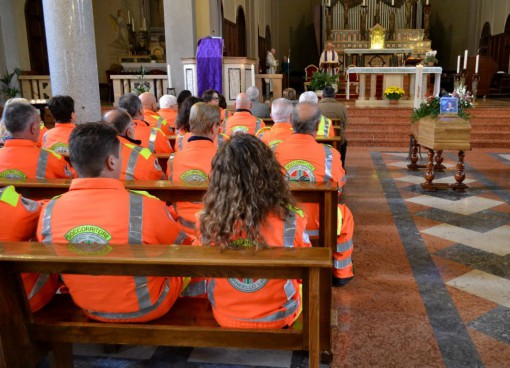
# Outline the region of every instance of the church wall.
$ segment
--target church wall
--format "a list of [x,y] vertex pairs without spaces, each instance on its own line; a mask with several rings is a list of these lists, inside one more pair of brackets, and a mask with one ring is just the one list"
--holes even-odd
[[2,42],[0,58],[0,72],[3,76],[6,68],[11,72],[15,67],[19,67],[23,70],[30,70],[30,64],[27,35],[24,11],[25,1],[19,1],[7,0],[1,2],[0,23],[0,44]]
[[202,38],[211,35],[210,5],[209,0],[196,0],[195,6],[196,12],[195,14],[196,18],[196,31],[197,41]]
[[[484,23],[488,22],[490,23],[492,35],[496,35],[504,32],[505,24],[508,17],[510,13],[510,0],[482,0],[480,22],[479,29],[482,29]],[[481,35],[477,35],[478,39]]]

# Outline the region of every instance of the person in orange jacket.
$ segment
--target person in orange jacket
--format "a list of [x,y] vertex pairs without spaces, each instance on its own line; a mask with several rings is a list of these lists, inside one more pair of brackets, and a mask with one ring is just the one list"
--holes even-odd
[[169,124],[168,124],[167,120],[158,113],[158,108],[157,101],[154,95],[149,92],[145,92],[140,94],[139,98],[142,103],[144,115],[144,120],[149,123],[150,127],[155,127],[161,130],[167,137],[173,134]]
[[270,147],[274,151],[278,144],[291,135],[293,131],[291,122],[293,109],[293,105],[287,98],[280,98],[273,101],[271,107],[271,117],[274,122],[274,126],[263,128],[257,132],[257,137]]
[[[321,118],[317,128],[317,136],[323,136],[330,137],[335,136],[334,126],[331,120],[321,114]],[[312,91],[307,91],[302,93],[299,98],[299,102],[306,102],[318,105],[319,102],[316,93]]]
[[[22,197],[13,186],[8,186],[0,189],[0,217],[2,220],[0,223],[0,242],[15,241],[28,241],[34,238],[40,213],[42,207],[41,203]],[[23,282],[28,298],[31,310],[34,312],[39,310],[47,304],[55,294],[59,287],[58,275],[53,275],[33,273],[23,273],[22,278]]]
[[[294,109],[292,121],[294,133],[275,148],[275,156],[285,169],[290,180],[297,181],[322,182],[332,182],[338,184],[340,193],[345,181],[345,172],[342,167],[340,153],[335,149],[328,145],[317,143],[315,139],[318,125],[321,118],[321,113],[317,105],[305,102],[297,104]],[[337,249],[334,253],[333,276],[333,286],[343,286],[354,277],[351,258],[353,248],[352,239],[354,223],[350,210],[344,205],[338,205],[337,244]],[[308,216],[307,233],[311,236],[318,236],[319,222],[319,209],[317,204],[304,204],[303,206]]]
[[48,102],[49,109],[55,119],[55,127],[44,134],[43,139],[43,148],[47,148],[60,154],[69,154],[69,149],[68,144],[70,135],[73,129],[76,127],[75,122],[75,115],[74,100],[69,96],[59,96],[52,96]]
[[[208,176],[211,169],[211,162],[217,150],[214,141],[219,133],[221,124],[220,113],[220,109],[216,106],[200,102],[192,106],[190,116],[190,120],[191,136],[183,150],[175,153],[170,157],[167,167],[167,175],[170,180],[186,182],[204,182],[208,181]],[[195,223],[196,215],[203,207],[202,203],[182,202],[175,202],[174,207],[179,221],[188,234],[195,235]]]
[[60,155],[50,150],[40,148],[37,144],[40,133],[40,121],[38,112],[32,105],[22,102],[15,102],[10,104],[3,112],[3,121],[10,136],[6,141],[4,146],[0,151],[0,178],[18,179],[35,178],[72,178],[73,175],[69,166],[65,159]]
[[[54,198],[43,207],[37,230],[37,237],[40,242],[70,244],[64,248],[54,248],[59,252],[65,252],[71,256],[90,253],[108,255],[112,243],[128,252],[131,247],[145,247],[150,253],[152,244],[191,244],[191,240],[171,217],[167,210],[165,203],[145,192],[127,191],[119,179],[122,168],[121,144],[114,129],[102,123],[88,123],[77,126],[70,137],[70,159],[80,178],[71,183],[69,192]],[[167,313],[178,297],[182,287],[181,277],[63,275],[63,279],[74,301],[88,317],[99,321],[110,322],[145,322],[158,318]]]
[[[307,216],[296,207],[288,185],[282,173],[282,169],[269,148],[258,139],[250,135],[236,135],[220,147],[213,161],[208,192],[204,196],[204,209],[199,218],[201,239],[202,244],[219,246],[223,248],[236,248],[253,247],[260,249],[267,245],[281,247],[311,247],[310,241],[305,231]],[[231,278],[227,279],[213,278],[208,283],[208,294],[216,321],[222,326],[237,328],[281,328],[292,325],[299,315],[302,304],[298,280],[286,279],[247,279]]]
[[121,143],[122,156],[123,158],[122,163],[121,180],[165,180],[166,176],[163,172],[158,161],[148,149],[139,146],[140,142],[134,138],[134,127],[132,119],[125,109],[119,108],[114,108],[103,115],[103,119],[105,123],[111,126],[117,131],[119,139]]
[[39,137],[37,143],[38,146],[41,147],[43,146],[43,138],[46,132],[48,132],[48,128],[45,125],[43,121],[41,121],[40,124],[40,132]]
[[178,106],[176,97],[172,95],[162,95],[159,100],[159,104],[160,110],[159,108],[158,114],[167,121],[169,131],[172,135],[175,134],[175,121],[177,116]]
[[251,101],[244,92],[237,95],[235,106],[236,108],[235,113],[224,121],[224,126],[223,130],[227,136],[232,136],[236,134],[248,134],[255,135],[260,129],[265,127],[264,121],[252,115],[250,110],[251,106]]
[[155,127],[151,127],[149,123],[144,120],[144,113],[141,101],[135,94],[130,93],[121,96],[118,103],[118,107],[124,108],[131,116],[135,124],[135,139],[140,140],[141,142],[141,146],[149,149],[153,153],[173,153],[173,150],[165,134],[159,129]]

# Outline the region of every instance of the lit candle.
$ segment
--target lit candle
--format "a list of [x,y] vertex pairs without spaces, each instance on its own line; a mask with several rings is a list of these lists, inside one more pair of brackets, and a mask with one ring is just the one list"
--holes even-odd
[[426,5],[429,5],[429,0],[426,0]]
[[479,66],[479,55],[476,56],[475,70],[475,74],[479,73],[478,72]]
[[467,62],[468,54],[468,50],[465,50],[464,55],[464,59],[463,68],[464,70],[467,69]]
[[393,0],[392,1],[392,6],[396,5],[395,4],[395,1]]
[[362,6],[366,6],[366,0],[363,0],[363,2]]
[[170,66],[171,65],[167,64],[167,72],[168,86],[169,88],[173,88],[172,84],[171,71]]
[[458,55],[457,64],[457,74],[461,73],[460,72],[460,63],[461,57],[462,56]]

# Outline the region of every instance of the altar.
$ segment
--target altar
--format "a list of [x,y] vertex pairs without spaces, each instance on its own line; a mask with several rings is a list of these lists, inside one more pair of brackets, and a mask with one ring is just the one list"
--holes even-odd
[[413,53],[413,49],[409,48],[399,48],[385,49],[387,48],[377,49],[370,48],[368,49],[352,48],[344,50],[345,58],[345,65],[354,65],[366,67],[383,67],[387,66],[392,67],[402,66],[405,60]]
[[[434,76],[433,96],[439,96],[440,90],[440,82],[442,71],[442,67],[426,67],[418,66],[416,67],[384,67],[380,68],[370,67],[349,67],[346,72],[347,77],[346,100],[350,99],[350,86],[351,74],[359,74],[358,82],[359,84],[359,94],[356,102],[356,106],[388,106],[390,102],[386,99],[378,100],[376,97],[376,79],[377,75],[383,75],[383,90],[390,86],[396,86],[404,89],[409,98],[408,100],[400,100],[399,104],[403,106],[417,108],[426,97],[426,93],[428,86],[430,76]],[[367,101],[366,97],[367,75],[370,75],[370,95]],[[406,84],[404,76],[408,75],[408,81]]]

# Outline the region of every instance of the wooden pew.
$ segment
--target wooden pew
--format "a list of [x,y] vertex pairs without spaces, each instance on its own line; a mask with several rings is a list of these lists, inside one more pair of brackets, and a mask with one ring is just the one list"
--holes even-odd
[[[336,235],[338,192],[337,184],[327,183],[289,182],[292,193],[299,203],[319,203],[320,219],[319,238],[318,243],[333,250],[336,248]],[[124,181],[125,188],[133,190],[143,190],[169,203],[180,201],[201,201],[208,187],[208,183],[189,183],[166,181],[150,181]],[[0,187],[14,185],[19,193],[28,198],[35,199],[48,199],[67,192],[71,183],[70,179],[27,179],[23,181],[0,179]]]
[[[256,348],[264,349],[309,350],[310,367],[319,367],[321,349],[331,349],[331,251],[327,248],[271,248],[257,251],[253,249],[220,251],[216,248],[167,245],[155,245],[140,247],[130,247],[126,245],[112,245],[109,253],[105,255],[69,255],[69,251],[57,256],[59,247],[66,249],[66,245],[48,245],[27,242],[23,243],[0,243],[0,343],[1,347],[0,366],[15,368],[33,367],[50,346],[57,367],[73,367],[72,343],[97,343],[172,346]],[[155,321],[138,324],[103,323],[90,320],[72,302],[68,295],[56,295],[48,306],[35,314],[31,313],[21,279],[20,272],[31,272],[102,275],[134,275],[303,279],[303,294],[302,329],[297,322],[292,328],[277,330],[258,330],[223,328],[218,326],[213,319],[211,309],[201,299],[181,298],[167,315]]]

